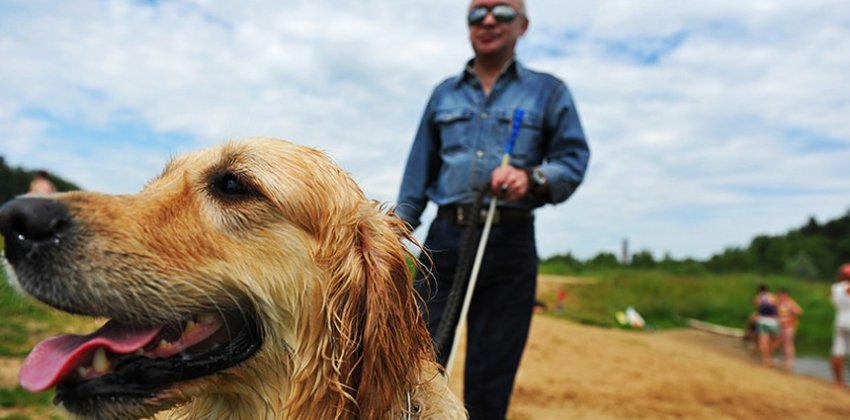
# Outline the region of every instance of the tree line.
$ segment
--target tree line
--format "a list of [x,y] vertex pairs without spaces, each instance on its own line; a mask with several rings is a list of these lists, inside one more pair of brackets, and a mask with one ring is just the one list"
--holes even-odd
[[[35,176],[38,170],[28,170],[21,167],[12,167],[7,164],[3,156],[0,156],[0,204],[1,204],[16,196],[28,192],[30,183]],[[68,191],[81,189],[77,185],[48,172],[48,177],[54,184],[58,191]]]
[[705,260],[688,259],[676,260],[668,254],[657,260],[649,250],[643,250],[633,254],[628,262],[620,261],[614,253],[602,252],[586,260],[578,259],[570,253],[554,256],[541,261],[541,271],[553,273],[562,272],[577,274],[615,268],[641,268],[658,269],[682,274],[747,272],[768,275],[784,275],[807,280],[832,281],[839,264],[850,262],[850,209],[846,214],[821,224],[812,217],[802,226],[779,235],[758,235],[745,247],[731,247]]

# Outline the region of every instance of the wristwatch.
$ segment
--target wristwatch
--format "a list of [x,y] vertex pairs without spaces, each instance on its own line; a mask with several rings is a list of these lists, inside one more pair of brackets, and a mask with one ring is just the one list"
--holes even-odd
[[540,192],[543,190],[546,184],[547,180],[542,170],[538,167],[535,167],[527,169],[530,186],[529,187],[529,191],[536,192],[534,193]]

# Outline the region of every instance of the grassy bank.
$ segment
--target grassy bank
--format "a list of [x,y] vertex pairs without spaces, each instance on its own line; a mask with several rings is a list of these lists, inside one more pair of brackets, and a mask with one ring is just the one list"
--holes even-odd
[[[33,301],[20,295],[8,284],[4,270],[0,269],[0,359],[23,359],[37,342],[47,337],[66,332],[86,333],[94,330],[101,321],[72,316]],[[0,387],[0,419],[33,419],[56,418],[57,409],[52,404],[53,392],[33,393],[25,391],[19,386]]]
[[47,333],[47,329],[52,326],[61,327],[53,318],[59,312],[53,313],[48,309],[23,298],[13,290],[6,280],[5,275],[0,269],[0,357],[23,357],[28,353],[33,343],[33,336],[42,333]]
[[[52,317],[46,308],[40,307],[20,297],[8,284],[4,272],[0,268],[0,358],[22,358],[28,353],[35,341],[34,336],[40,331],[44,334],[49,325],[59,326],[50,321]],[[51,407],[52,392],[34,394],[23,390],[18,386],[8,388],[0,387],[0,409],[26,409],[28,414],[9,412],[4,412],[0,417],[6,419],[27,419],[33,416],[43,418],[42,414]]]
[[[742,328],[753,309],[752,301],[757,285],[764,283],[772,289],[787,288],[792,296],[803,308],[805,313],[801,319],[796,342],[799,354],[827,356],[831,342],[834,310],[829,300],[829,284],[806,282],[785,277],[768,277],[748,274],[728,275],[697,274],[691,275],[677,275],[651,270],[622,269],[596,272],[583,277],[597,280],[592,283],[569,284],[565,286],[569,296],[563,314],[557,315],[588,324],[618,327],[614,314],[632,305],[645,319],[650,328],[666,328],[686,326],[686,317],[726,326]],[[555,300],[555,287],[541,286],[541,298],[553,308]],[[541,272],[551,274],[559,274],[553,270],[542,267]]]
[[72,332],[85,334],[94,330],[102,321],[67,314],[23,296],[8,283],[5,272],[0,265],[0,357],[24,357],[38,341],[53,335]]

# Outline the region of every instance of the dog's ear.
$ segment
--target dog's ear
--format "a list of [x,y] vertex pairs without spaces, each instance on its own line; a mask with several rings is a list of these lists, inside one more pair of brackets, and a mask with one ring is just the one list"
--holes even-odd
[[398,404],[417,368],[433,354],[431,340],[416,304],[407,257],[411,257],[403,244],[402,239],[412,239],[400,219],[384,211],[375,203],[364,203],[360,208],[353,232],[350,252],[336,262],[328,292],[327,308],[330,324],[337,339],[334,358],[340,369],[342,386],[354,392],[345,399],[355,399],[358,418],[382,418]]

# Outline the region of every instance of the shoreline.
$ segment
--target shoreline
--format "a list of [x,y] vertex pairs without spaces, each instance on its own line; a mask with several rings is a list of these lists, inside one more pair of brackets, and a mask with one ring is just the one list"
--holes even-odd
[[[700,342],[704,345],[714,348],[736,357],[740,357],[760,367],[767,369],[760,365],[760,357],[754,348],[748,348],[741,338],[727,335],[717,334],[698,328],[670,330],[660,333],[679,331],[697,331],[702,338]],[[829,357],[804,354],[796,357],[793,369],[790,373],[820,379],[832,385],[833,381]],[[780,367],[782,360],[781,351],[777,351],[774,355],[774,369],[785,373],[789,373]],[[843,377],[845,384],[850,386],[850,357],[844,365],[846,371]]]
[[[515,383],[509,414],[511,420],[576,418],[581,419],[685,418],[694,419],[738,418],[799,418],[850,419],[850,392],[839,389],[823,378],[762,367],[739,339],[729,339],[690,329],[655,331],[633,331],[589,326],[538,314],[534,317],[528,343]],[[452,390],[462,396],[463,344],[461,339],[458,357],[449,379]]]

